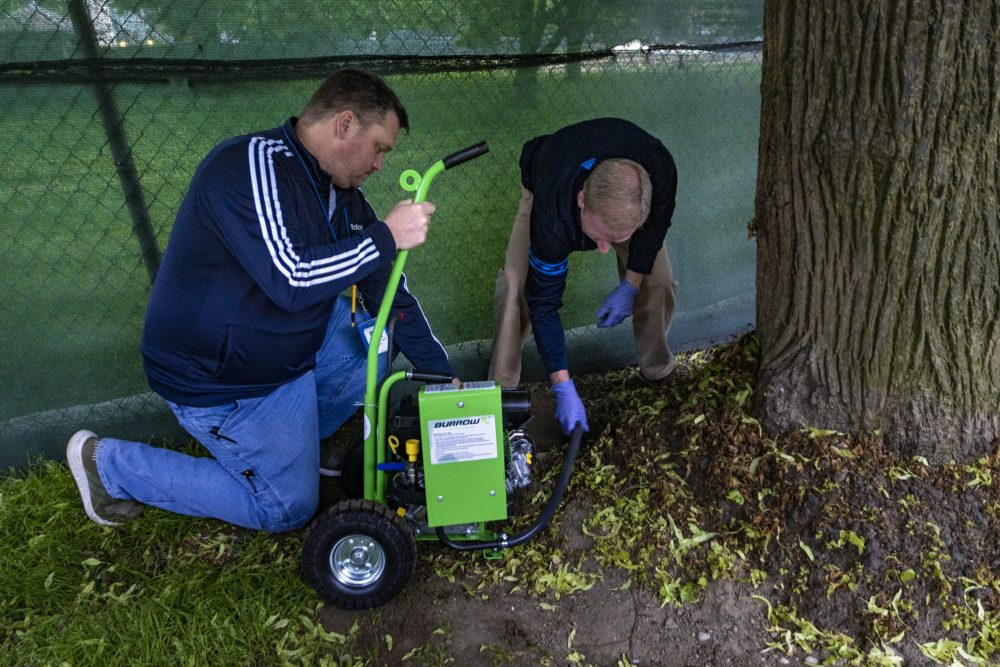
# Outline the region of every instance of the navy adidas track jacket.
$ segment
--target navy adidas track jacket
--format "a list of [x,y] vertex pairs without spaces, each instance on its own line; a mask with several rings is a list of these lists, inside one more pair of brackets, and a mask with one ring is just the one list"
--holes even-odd
[[659,140],[629,121],[616,118],[598,118],[567,126],[552,134],[536,137],[524,144],[520,159],[522,185],[533,194],[530,222],[529,266],[525,289],[534,338],[548,373],[568,368],[563,328],[559,314],[568,270],[568,257],[571,252],[597,249],[596,244],[582,232],[577,196],[593,168],[604,159],[617,158],[632,160],[642,166],[650,177],[652,188],[651,210],[648,219],[630,238],[627,268],[639,274],[650,274],[656,254],[661,248],[674,211],[677,182],[676,166],[671,155]]
[[[313,368],[336,298],[354,283],[373,317],[384,294],[396,248],[389,228],[381,222],[360,190],[336,188],[295,136],[294,117],[278,128],[230,139],[215,147],[198,167],[178,213],[148,307],[141,348],[149,385],[166,399],[184,405],[205,407],[266,394]],[[445,350],[435,337],[416,299],[407,291],[404,276],[393,305],[400,317],[394,330],[396,344],[418,370],[452,374]]]

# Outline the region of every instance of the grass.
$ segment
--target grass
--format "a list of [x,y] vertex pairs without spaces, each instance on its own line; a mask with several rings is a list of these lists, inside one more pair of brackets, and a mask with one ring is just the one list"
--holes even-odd
[[[670,242],[677,277],[686,287],[684,308],[695,310],[723,301],[753,282],[753,248],[746,240],[745,225],[751,214],[757,142],[759,64],[740,63],[632,70],[612,65],[572,80],[557,72],[541,73],[532,96],[506,71],[397,77],[389,80],[409,107],[412,131],[389,157],[384,174],[371,178],[365,192],[380,212],[404,196],[396,180],[405,168],[424,169],[444,154],[486,138],[492,153],[437,180],[429,198],[439,206],[429,244],[410,256],[406,272],[439,336],[445,344],[490,337],[492,292],[518,199],[517,161],[522,141],[576,120],[603,115],[622,115],[660,136],[678,161],[681,184]],[[9,142],[0,161],[0,206],[12,224],[0,240],[0,276],[6,295],[0,306],[0,373],[12,388],[0,397],[0,420],[44,410],[91,403],[147,391],[137,350],[149,287],[91,90],[85,86],[0,88],[1,128],[19,141]],[[306,100],[314,81],[190,87],[183,82],[169,85],[120,85],[115,89],[156,236],[165,248],[174,214],[197,163],[221,138],[279,124]],[[615,281],[613,262],[593,252],[573,257],[571,271],[590,280],[570,280],[563,316],[568,328],[589,322],[603,294]]]
[[299,539],[276,539],[261,533],[239,532],[213,521],[199,521],[154,510],[140,522],[117,529],[102,528],[82,518],[78,495],[65,467],[52,462],[33,466],[26,475],[5,479],[0,486],[0,604],[0,665],[150,665],[351,664],[350,637],[326,632],[316,623],[317,600],[298,575]]

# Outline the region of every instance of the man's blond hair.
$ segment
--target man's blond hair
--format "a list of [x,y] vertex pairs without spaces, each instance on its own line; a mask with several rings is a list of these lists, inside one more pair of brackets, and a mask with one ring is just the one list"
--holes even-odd
[[612,158],[601,161],[595,168],[585,182],[583,190],[585,208],[599,216],[609,231],[623,235],[634,232],[645,222],[649,215],[651,204],[652,188],[649,176],[645,169],[635,162],[627,159]]

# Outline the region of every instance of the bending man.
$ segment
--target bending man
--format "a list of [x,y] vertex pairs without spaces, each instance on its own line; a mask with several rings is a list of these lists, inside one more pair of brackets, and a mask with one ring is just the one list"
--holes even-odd
[[676,287],[664,241],[674,209],[677,180],[675,161],[660,141],[631,122],[614,118],[600,118],[567,126],[552,134],[537,137],[524,144],[520,160],[522,195],[508,247],[505,266],[498,276],[494,302],[494,342],[489,377],[506,387],[520,382],[522,344],[531,330],[556,397],[556,416],[567,436],[578,422],[588,431],[586,414],[569,373],[564,333],[559,313],[568,272],[568,255],[575,251],[599,250],[603,254],[615,248],[620,282],[597,312],[597,327],[615,327],[631,315],[641,378],[653,383],[669,376],[675,363],[665,339],[673,313]]

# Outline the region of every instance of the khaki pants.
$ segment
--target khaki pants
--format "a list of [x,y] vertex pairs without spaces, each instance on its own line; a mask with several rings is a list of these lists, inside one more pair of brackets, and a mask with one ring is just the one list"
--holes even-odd
[[[494,334],[492,356],[488,377],[503,386],[516,386],[520,383],[521,363],[521,349],[530,331],[529,313],[523,292],[528,270],[529,228],[532,193],[522,187],[522,196],[509,241],[504,269],[499,272],[494,297]],[[670,262],[665,245],[656,255],[652,272],[645,277],[634,303],[632,323],[640,373],[648,380],[659,380],[669,375],[674,368],[675,360],[667,345],[666,336],[675,308],[676,283],[673,279]],[[619,279],[625,276],[628,255],[627,244],[614,244]]]

